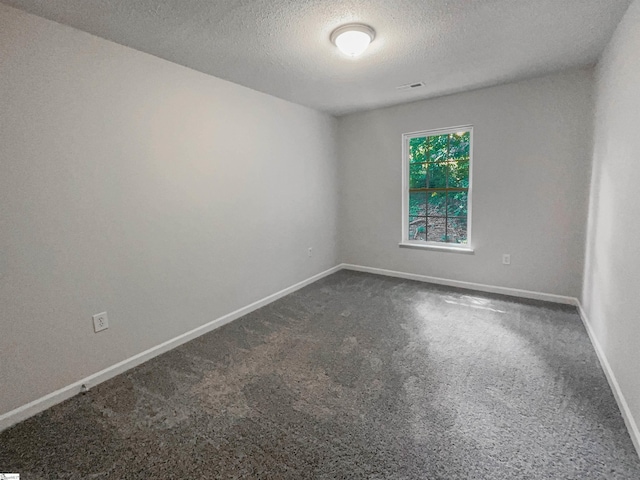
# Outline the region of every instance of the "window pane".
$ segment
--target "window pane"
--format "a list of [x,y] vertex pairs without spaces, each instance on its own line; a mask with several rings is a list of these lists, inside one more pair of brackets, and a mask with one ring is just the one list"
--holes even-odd
[[428,216],[439,216],[446,217],[446,192],[428,192]]
[[426,216],[427,202],[427,192],[410,192],[409,201],[409,216],[413,217],[416,216]]
[[409,159],[410,163],[418,163],[427,161],[427,147],[428,149],[427,137],[418,137],[410,139],[409,144],[410,148],[409,155]]
[[423,217],[409,216],[409,240],[426,240],[426,229],[425,227],[427,218]]
[[467,216],[467,202],[468,196],[467,192],[448,192],[447,203],[447,216]]
[[410,167],[410,188],[426,188],[426,164],[411,164]]
[[451,134],[450,139],[449,157],[456,159],[469,159],[470,132],[463,132]]
[[467,217],[449,217],[447,224],[447,233],[448,241],[454,243],[467,243]]
[[469,188],[469,161],[457,161],[455,162],[450,162],[447,164],[448,170],[448,188]]
[[445,163],[428,163],[428,188],[445,188],[446,184],[447,164]]
[[427,217],[427,241],[442,242],[446,242],[446,219],[439,217]]
[[429,137],[428,141],[429,145],[429,161],[442,161],[447,159],[448,155],[448,139],[449,135],[445,134],[446,135],[433,136]]
[[408,163],[409,173],[407,198],[408,207],[405,219],[409,224],[405,233],[410,240],[443,243],[468,244],[468,210],[469,204],[471,132],[463,129],[444,134],[433,134],[425,133],[421,136],[408,139]]

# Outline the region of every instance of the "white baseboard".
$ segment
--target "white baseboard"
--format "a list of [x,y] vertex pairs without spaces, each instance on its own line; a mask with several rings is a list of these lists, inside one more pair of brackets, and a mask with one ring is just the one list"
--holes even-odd
[[577,303],[578,311],[597,355],[601,365],[620,410],[628,431],[637,453],[640,457],[640,431],[623,393],[617,381],[616,377],[600,344],[591,326],[589,319],[580,302]]
[[91,388],[153,358],[245,315],[340,270],[341,266],[336,266],[239,309],[136,355],[31,402],[8,412],[0,416],[0,432],[20,422],[80,393],[83,385]]
[[0,416],[0,431],[5,429],[80,393],[83,385],[89,388],[93,387],[151,359],[262,307],[342,269],[364,272],[472,290],[546,301],[577,306],[580,315],[618,405],[636,450],[640,456],[640,431],[605,355],[591,327],[587,316],[577,298],[552,294],[453,280],[349,264],[341,264],[334,267],[237,310],[116,364],[103,370]]
[[441,285],[467,289],[484,292],[500,294],[530,299],[540,300],[563,304],[574,305],[578,305],[578,300],[574,297],[564,296],[553,294],[510,288],[469,282],[422,275],[363,266],[348,264],[342,264],[338,266],[344,269],[370,273],[393,277],[406,279]]

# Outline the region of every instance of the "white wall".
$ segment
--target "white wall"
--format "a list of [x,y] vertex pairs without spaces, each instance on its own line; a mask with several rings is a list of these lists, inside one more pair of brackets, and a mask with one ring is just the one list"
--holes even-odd
[[[337,192],[335,138],[335,118],[226,82],[22,12],[0,4],[0,268],[0,414],[17,407],[335,265]],[[112,327],[94,335],[90,315],[107,310]],[[314,257],[307,258],[307,247],[314,247]]]
[[[504,85],[451,96],[341,117],[339,121],[340,195],[340,256],[342,262],[457,280],[571,296],[579,296],[583,265],[585,228],[588,197],[592,115],[592,78],[590,69],[571,72]],[[474,124],[473,207],[473,255],[399,248],[401,237],[401,177],[402,171],[401,136],[404,132]],[[502,266],[502,253],[511,253],[511,266]]]
[[[640,133],[640,21],[640,0],[634,0],[598,65],[596,79],[596,110],[594,134],[593,167],[587,246],[582,303],[593,331],[606,356],[637,426],[640,421],[640,251],[637,246],[640,235]],[[636,442],[640,439],[636,429]]]

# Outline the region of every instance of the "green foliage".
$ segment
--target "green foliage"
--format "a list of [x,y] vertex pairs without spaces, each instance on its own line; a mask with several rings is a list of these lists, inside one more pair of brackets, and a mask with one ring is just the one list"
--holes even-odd
[[450,137],[449,158],[456,159],[468,159],[470,155],[470,132],[465,132],[461,134],[456,133],[449,136]]
[[412,138],[409,143],[410,179],[410,191],[409,208],[410,238],[433,241],[465,243],[466,238],[468,203],[468,191],[452,190],[447,189],[469,189],[470,131],[450,134]]
[[428,175],[427,188],[446,188],[447,184],[447,171],[448,165],[444,162],[439,162],[435,163],[427,163],[427,169]]
[[409,146],[410,176],[410,188],[468,188],[469,184],[470,132],[465,132],[427,137],[418,137],[410,139]]
[[447,192],[447,216],[467,216],[468,194],[466,191],[461,191],[457,192]]
[[426,157],[427,151],[427,137],[418,137],[410,139],[410,163],[420,163],[428,161]]
[[450,162],[446,164],[448,169],[448,188],[469,188],[469,160],[459,160],[461,161]]
[[446,161],[448,158],[448,142],[450,135],[440,135],[438,136],[433,136],[428,138],[428,144],[429,152],[428,161],[433,162]]
[[418,164],[410,164],[410,188],[412,189],[425,188],[427,179],[427,164],[423,163]]
[[426,216],[427,195],[426,192],[410,192],[409,203],[409,215],[413,217],[414,216]]

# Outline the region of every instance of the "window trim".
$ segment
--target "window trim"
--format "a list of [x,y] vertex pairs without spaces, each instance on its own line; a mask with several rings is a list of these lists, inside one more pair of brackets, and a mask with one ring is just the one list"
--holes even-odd
[[[459,126],[405,133],[402,136],[402,231],[400,247],[405,247],[432,250],[466,253],[474,253],[472,241],[472,201],[473,171],[474,128],[472,124]],[[410,170],[409,153],[409,141],[414,138],[434,136],[459,132],[464,130],[470,132],[469,161],[469,178],[467,216],[467,244],[462,244],[417,240],[411,240],[408,238],[409,230],[409,174]]]

